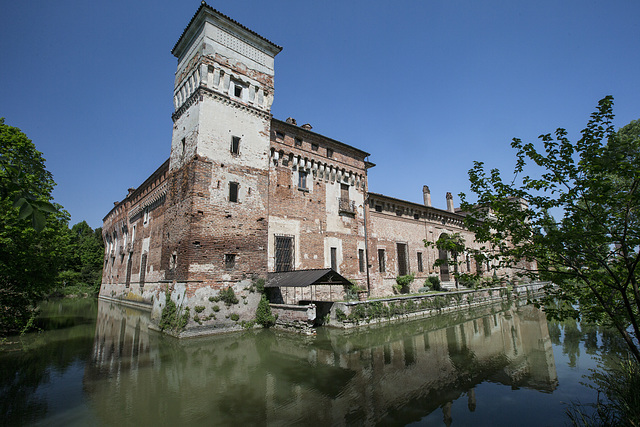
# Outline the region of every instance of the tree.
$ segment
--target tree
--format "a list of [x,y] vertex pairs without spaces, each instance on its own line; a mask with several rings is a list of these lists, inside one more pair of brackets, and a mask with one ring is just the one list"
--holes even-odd
[[51,200],[51,192],[55,184],[50,172],[46,170],[42,154],[35,149],[35,145],[17,128],[6,125],[4,119],[0,119],[0,335],[18,332],[26,325],[33,314],[35,305],[54,284],[58,269],[63,260],[67,241],[65,231],[67,227],[68,215],[59,205],[54,205]]
[[494,259],[531,277],[549,280],[556,285],[547,289],[547,298],[560,303],[554,308],[546,307],[549,316],[560,318],[569,316],[615,327],[624,340],[636,361],[640,362],[639,328],[640,296],[638,289],[638,264],[640,260],[640,188],[640,126],[636,120],[616,132],[613,126],[613,98],[608,96],[601,100],[578,141],[574,144],[570,142],[564,129],[557,129],[554,135],[546,134],[539,136],[542,148],[515,138],[510,145],[517,150],[514,178],[504,182],[499,171],[493,168],[487,175],[482,162],[475,162],[469,173],[472,191],[478,198],[473,206],[461,193],[462,208],[470,213],[466,220],[467,227],[476,233],[476,239],[491,246]]
[[457,290],[459,286],[459,274],[458,269],[459,265],[458,258],[459,254],[463,253],[466,249],[464,240],[460,233],[456,233],[450,234],[444,233],[434,242],[430,242],[425,239],[424,242],[426,247],[435,246],[438,250],[445,251],[450,254],[451,254],[452,260],[446,259],[447,260],[439,259],[435,261],[434,266],[439,267],[444,264],[453,265],[454,269],[454,276],[456,288]]
[[101,227],[94,230],[83,220],[67,230],[68,236],[68,246],[65,251],[65,258],[64,265],[57,278],[59,288],[73,288],[72,292],[78,292],[77,287],[85,287],[81,292],[98,293],[102,275],[104,248]]

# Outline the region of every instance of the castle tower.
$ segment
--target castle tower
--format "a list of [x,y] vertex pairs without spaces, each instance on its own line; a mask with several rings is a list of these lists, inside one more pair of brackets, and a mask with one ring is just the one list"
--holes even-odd
[[274,59],[281,48],[202,2],[200,7],[171,51],[178,60],[174,89],[173,131],[169,169],[168,207],[164,233],[167,280],[187,283],[187,292],[201,286],[227,286],[244,279],[248,274],[265,275],[267,267],[267,224],[269,135],[274,86]]

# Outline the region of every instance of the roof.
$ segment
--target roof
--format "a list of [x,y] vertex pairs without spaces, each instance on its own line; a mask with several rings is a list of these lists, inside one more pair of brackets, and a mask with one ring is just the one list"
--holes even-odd
[[413,206],[417,209],[423,209],[436,211],[441,214],[447,214],[453,216],[463,216],[461,211],[452,212],[445,209],[438,208],[431,206],[427,206],[423,204],[413,202],[395,198],[390,196],[384,195],[379,193],[369,192],[369,196],[376,198],[383,199],[387,199],[392,201],[396,203],[408,204]]
[[[306,133],[326,140],[338,146],[344,147],[355,151],[366,157],[370,156],[370,153],[364,151],[348,144],[342,142],[326,136],[301,127],[296,125],[291,124],[281,120],[272,117],[271,121],[281,125],[295,129],[297,132]],[[374,166],[376,164],[371,164]]]
[[330,268],[325,269],[317,269],[303,270],[284,272],[276,272],[268,273],[267,280],[265,288],[286,287],[306,287],[312,285],[350,285],[351,282]]
[[277,45],[269,40],[243,25],[208,5],[205,1],[202,1],[200,6],[191,19],[183,31],[181,35],[171,51],[174,56],[178,46],[181,42],[187,33],[190,27],[194,22],[202,9],[206,9],[212,13],[217,15],[222,18],[234,24],[251,34],[257,37],[265,42],[269,44],[279,52],[282,50],[282,46]]

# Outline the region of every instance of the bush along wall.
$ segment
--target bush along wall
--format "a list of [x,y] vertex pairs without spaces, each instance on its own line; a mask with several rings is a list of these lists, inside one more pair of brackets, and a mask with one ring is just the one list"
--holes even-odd
[[407,296],[400,296],[389,298],[365,301],[336,302],[332,307],[330,325],[336,327],[347,328],[405,318],[426,317],[440,313],[507,301],[521,297],[530,300],[532,295],[541,295],[542,285],[532,287],[528,292],[513,292],[505,287],[500,287],[425,295]]

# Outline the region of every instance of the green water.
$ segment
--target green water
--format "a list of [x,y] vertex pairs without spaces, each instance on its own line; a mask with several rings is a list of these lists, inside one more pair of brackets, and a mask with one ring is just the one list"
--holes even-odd
[[5,425],[461,425],[563,425],[567,420],[564,413],[569,401],[595,401],[596,392],[581,384],[609,341],[594,330],[581,330],[578,325],[548,324],[541,312],[533,306],[499,307],[348,332],[322,328],[311,338],[268,329],[180,341],[148,330],[149,314],[106,302],[90,300],[67,300],[44,303],[39,326],[46,331],[11,340],[0,348],[0,401]]

